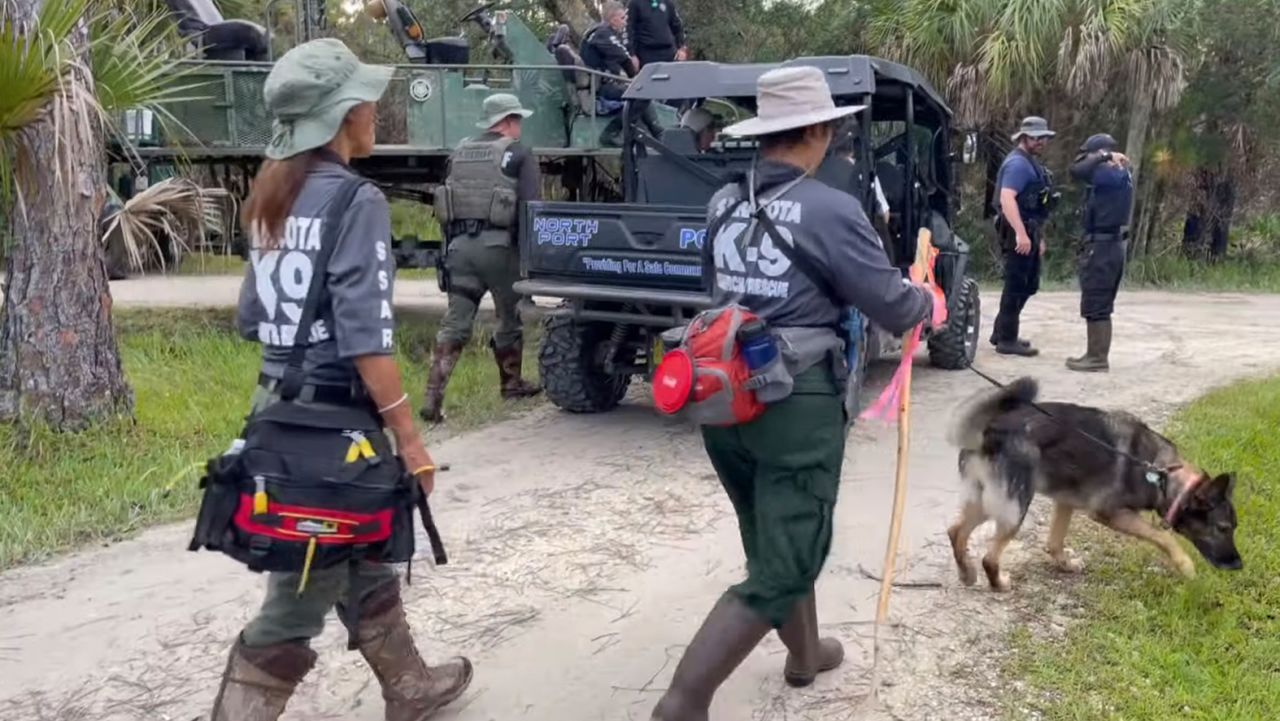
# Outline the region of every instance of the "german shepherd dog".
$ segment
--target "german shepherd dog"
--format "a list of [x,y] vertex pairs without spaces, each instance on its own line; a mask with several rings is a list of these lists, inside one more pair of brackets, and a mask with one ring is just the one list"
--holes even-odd
[[1058,569],[1077,574],[1084,568],[1064,544],[1070,520],[1077,510],[1115,531],[1150,542],[1163,551],[1172,567],[1186,577],[1194,577],[1195,566],[1171,533],[1156,527],[1139,516],[1142,511],[1156,511],[1171,529],[1191,541],[1203,557],[1216,568],[1238,570],[1244,565],[1233,540],[1237,521],[1232,501],[1234,474],[1211,476],[1184,459],[1175,444],[1130,414],[1065,403],[1034,404],[1039,386],[1032,378],[1022,378],[1001,389],[979,393],[959,407],[948,438],[959,450],[959,469],[964,488],[959,519],[948,530],[961,582],[973,586],[978,575],[966,552],[972,532],[987,520],[996,521],[996,533],[981,564],[993,590],[1009,591],[1010,579],[1000,568],[1001,555],[1020,528],[1033,498],[1039,492],[1054,500],[1047,552]]

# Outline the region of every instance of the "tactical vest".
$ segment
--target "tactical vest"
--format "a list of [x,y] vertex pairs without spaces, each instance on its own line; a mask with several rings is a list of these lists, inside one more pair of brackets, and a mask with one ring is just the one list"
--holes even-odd
[[996,182],[996,192],[993,198],[993,204],[998,218],[1004,218],[1000,208],[1000,191],[1002,187],[1004,174],[1015,156],[1021,156],[1029,162],[1035,171],[1035,177],[1017,196],[1017,205],[1024,222],[1040,223],[1048,219],[1050,210],[1047,197],[1051,189],[1051,181],[1045,168],[1031,156],[1019,147],[1014,149],[1004,160],[999,170]]
[[1084,217],[1084,229],[1086,233],[1115,233],[1128,224],[1134,189],[1131,174],[1127,171],[1115,171],[1100,165],[1094,172],[1095,176],[1103,172],[1124,172],[1124,182],[1117,186],[1107,186],[1099,187],[1091,181],[1086,194]]
[[436,190],[434,207],[441,224],[475,220],[481,230],[490,228],[507,229],[516,226],[517,196],[518,179],[505,175],[502,169],[503,157],[515,140],[504,136],[490,140],[465,139],[452,155],[450,171],[444,185]]

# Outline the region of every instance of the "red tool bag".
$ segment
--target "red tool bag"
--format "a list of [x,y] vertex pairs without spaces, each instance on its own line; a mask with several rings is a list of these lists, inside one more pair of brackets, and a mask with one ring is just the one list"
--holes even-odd
[[766,407],[746,385],[751,373],[737,342],[738,329],[759,317],[737,304],[702,312],[696,316],[687,328],[679,348],[667,353],[655,372],[652,384],[656,408],[664,414],[675,415],[682,412],[699,425],[730,426],[752,422],[762,415]]

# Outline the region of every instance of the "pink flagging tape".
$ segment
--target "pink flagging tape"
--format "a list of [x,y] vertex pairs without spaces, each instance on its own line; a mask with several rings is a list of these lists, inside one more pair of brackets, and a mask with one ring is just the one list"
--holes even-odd
[[903,348],[901,361],[890,382],[874,403],[860,415],[860,419],[881,421],[887,424],[895,423],[898,418],[901,397],[915,353],[918,348],[923,325],[917,325]]

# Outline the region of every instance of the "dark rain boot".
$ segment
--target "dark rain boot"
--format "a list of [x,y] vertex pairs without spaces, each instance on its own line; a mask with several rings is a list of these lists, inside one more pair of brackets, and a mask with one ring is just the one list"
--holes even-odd
[[356,634],[359,650],[379,682],[386,705],[385,721],[424,721],[461,696],[469,686],[473,677],[473,666],[467,658],[457,657],[440,666],[428,667],[419,654],[408,626],[400,596],[398,583],[390,582],[372,593],[361,605]]
[[523,345],[521,340],[505,348],[499,348],[491,342],[491,347],[499,370],[501,395],[504,400],[512,400],[526,398],[538,395],[542,391],[539,387],[528,383],[522,379]]
[[211,721],[276,721],[283,712],[297,685],[315,664],[318,655],[304,644],[289,642],[258,648],[246,647],[238,637],[231,652],[211,714]]
[[656,139],[661,139],[665,129],[660,124],[656,111],[651,102],[644,104],[640,114],[642,122],[649,133]]
[[784,677],[787,683],[794,687],[804,687],[813,683],[817,674],[835,669],[842,663],[845,654],[842,645],[836,638],[819,638],[815,594],[811,591],[809,595],[798,603],[791,616],[778,631],[778,635],[789,651],[784,668]]
[[1087,350],[1084,356],[1077,358],[1070,358],[1065,362],[1068,369],[1080,372],[1109,372],[1109,363],[1108,359],[1112,333],[1112,327],[1111,320],[1107,320],[1089,321],[1087,325]]
[[676,669],[670,686],[652,712],[651,721],[708,721],[710,704],[717,689],[742,662],[770,630],[770,624],[731,593],[725,593],[713,608],[688,646]]
[[424,397],[424,404],[419,416],[427,423],[439,423],[444,420],[443,407],[446,387],[463,349],[463,345],[451,342],[440,342],[435,346]]
[[599,144],[603,147],[620,147],[622,134],[622,120],[620,114],[612,118],[602,131],[599,140]]

